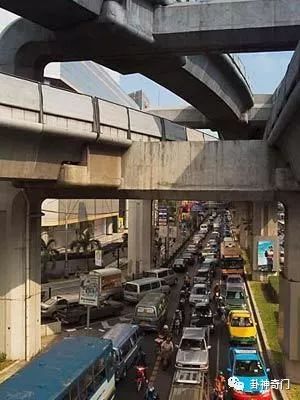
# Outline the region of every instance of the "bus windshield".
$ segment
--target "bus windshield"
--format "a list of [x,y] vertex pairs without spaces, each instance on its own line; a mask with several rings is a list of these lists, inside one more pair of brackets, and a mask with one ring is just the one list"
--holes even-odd
[[28,397],[28,393],[30,393],[30,398],[35,399],[69,400],[82,399],[99,398],[101,392],[101,399],[111,399],[115,389],[115,380],[113,364],[113,354],[112,341],[95,337],[79,336],[65,338],[45,352],[37,357],[29,363],[20,371],[1,385],[0,396],[0,400],[5,400],[12,398],[15,400],[20,400]]

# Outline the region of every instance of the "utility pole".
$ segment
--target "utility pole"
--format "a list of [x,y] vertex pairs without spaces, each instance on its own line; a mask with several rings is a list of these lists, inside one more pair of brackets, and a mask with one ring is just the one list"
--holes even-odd
[[68,259],[68,228],[67,211],[67,200],[65,200],[65,264],[64,273],[65,277],[69,277]]

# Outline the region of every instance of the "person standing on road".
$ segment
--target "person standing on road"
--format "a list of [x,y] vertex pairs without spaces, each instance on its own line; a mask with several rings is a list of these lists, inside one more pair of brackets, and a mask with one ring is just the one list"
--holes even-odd
[[174,350],[174,346],[170,336],[162,343],[161,348],[161,358],[163,366],[164,370],[165,369],[169,366],[171,357]]

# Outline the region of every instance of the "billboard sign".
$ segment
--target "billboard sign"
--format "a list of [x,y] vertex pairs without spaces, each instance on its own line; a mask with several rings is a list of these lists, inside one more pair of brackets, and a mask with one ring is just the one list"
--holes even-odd
[[85,274],[80,276],[80,283],[79,302],[80,304],[90,306],[98,306],[99,290],[99,276],[95,275],[91,275]]
[[275,245],[274,240],[267,239],[269,240],[262,240],[258,241],[257,250],[257,260],[258,270],[263,271],[272,272],[273,268],[274,247]]

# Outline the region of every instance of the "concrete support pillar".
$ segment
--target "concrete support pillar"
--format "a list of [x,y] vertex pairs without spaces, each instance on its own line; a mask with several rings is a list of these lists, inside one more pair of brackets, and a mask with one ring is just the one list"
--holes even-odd
[[299,240],[300,232],[300,194],[295,194],[285,203],[286,209],[285,234],[285,264],[282,272],[280,276],[279,309],[279,337],[284,357],[284,371],[287,377],[294,383],[300,383],[300,343],[299,339],[300,335],[300,268],[299,264],[300,256],[300,244]]
[[133,274],[138,275],[150,269],[152,264],[152,200],[129,200],[129,211],[128,234],[128,273],[130,277]]
[[0,260],[0,351],[4,352],[8,359],[29,359],[37,353],[41,347],[40,320],[40,310],[41,288],[40,282],[41,268],[41,240],[40,236],[41,216],[41,203],[39,199],[31,199],[24,190],[16,189],[8,182],[0,182]]
[[237,229],[238,234],[241,247],[246,250],[248,249],[248,245],[249,225],[250,218],[249,211],[249,202],[236,202],[238,203],[234,203],[234,224]]
[[250,255],[251,255],[251,263],[253,270],[255,279],[256,273],[258,270],[258,262],[257,255],[258,243],[262,241],[272,240],[274,243],[273,267],[273,271],[277,271],[279,264],[279,251],[277,219],[277,202],[254,202],[252,209],[252,224],[251,231],[252,235]]

